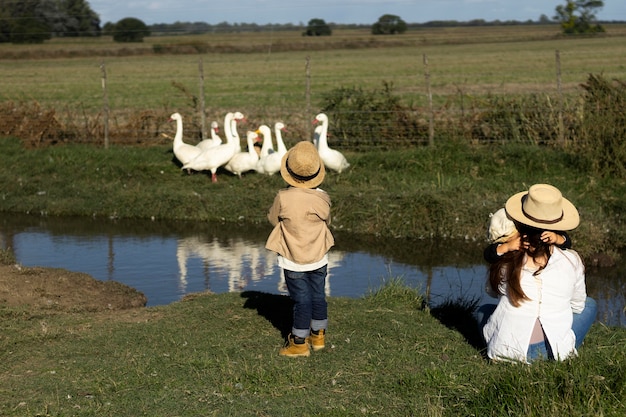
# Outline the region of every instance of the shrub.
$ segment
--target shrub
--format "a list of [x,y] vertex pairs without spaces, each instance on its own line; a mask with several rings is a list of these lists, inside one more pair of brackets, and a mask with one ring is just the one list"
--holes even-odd
[[128,17],[130,18],[125,18],[117,22],[114,29],[113,40],[117,42],[143,42],[143,38],[150,35],[150,31],[144,22],[136,18]]
[[341,139],[341,144],[349,144],[352,150],[372,146],[387,148],[425,143],[427,139],[426,128],[420,125],[414,114],[413,110],[402,105],[399,97],[393,95],[393,85],[384,81],[382,90],[367,91],[359,87],[341,87],[333,90],[323,96],[323,102],[322,111],[328,114],[332,129],[332,135]]
[[185,42],[166,44],[153,44],[153,52],[156,54],[191,54],[206,53],[210,51],[208,43],[199,41],[191,41],[189,42]]
[[551,97],[533,94],[529,96],[513,97],[491,96],[473,103],[473,111],[465,118],[465,122],[470,128],[471,139],[478,141],[507,143],[511,141],[534,144],[556,144],[559,137],[558,109],[554,106]]
[[574,145],[576,150],[585,155],[591,160],[593,170],[601,176],[608,177],[626,178],[626,168],[623,161],[626,160],[626,143],[624,139],[626,135],[626,83],[619,80],[610,81],[599,75],[590,74],[586,83],[581,86],[585,92],[583,99],[582,121],[576,135],[577,139]]
[[332,33],[332,31],[328,24],[322,19],[315,18],[310,20],[308,24],[307,28],[303,35],[310,36],[330,36]]
[[397,15],[386,14],[381,16],[377,22],[372,26],[372,34],[376,35],[395,34],[401,34],[406,32],[407,28],[407,24]]
[[55,109],[43,109],[37,102],[31,103],[21,103],[5,102],[0,105],[0,111],[4,116],[0,121],[0,135],[10,137],[16,137],[21,139],[23,143],[29,147],[38,147],[60,143],[68,140],[72,138],[70,134],[64,130],[58,121]]

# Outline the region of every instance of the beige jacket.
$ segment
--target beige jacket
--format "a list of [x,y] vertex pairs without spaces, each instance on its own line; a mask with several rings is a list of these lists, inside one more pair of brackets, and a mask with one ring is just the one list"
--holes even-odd
[[331,219],[330,212],[331,200],[327,193],[319,189],[309,189],[290,187],[278,192],[268,213],[268,219],[274,227],[267,240],[265,248],[277,253],[287,259],[298,264],[310,264],[321,260],[334,244],[334,239],[329,227]]

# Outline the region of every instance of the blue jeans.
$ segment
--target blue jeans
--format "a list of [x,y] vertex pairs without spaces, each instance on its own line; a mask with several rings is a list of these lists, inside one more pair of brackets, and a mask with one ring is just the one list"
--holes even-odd
[[[593,298],[587,297],[584,310],[580,313],[574,313],[573,318],[572,329],[576,337],[576,348],[580,347],[584,339],[590,328],[595,321],[597,313],[597,303]],[[541,358],[548,359],[555,359],[550,346],[545,340],[541,342],[529,345],[527,356],[527,360],[530,361]],[[480,330],[482,335],[482,329],[487,322],[489,318],[496,308],[497,304],[484,304],[477,309],[477,318]]]
[[327,304],[325,296],[325,282],[327,274],[327,265],[315,270],[303,272],[284,270],[285,280],[291,298],[294,302],[293,311],[293,316],[292,335],[304,338],[308,337],[311,329],[316,331],[322,329],[326,329],[328,320],[327,313]]

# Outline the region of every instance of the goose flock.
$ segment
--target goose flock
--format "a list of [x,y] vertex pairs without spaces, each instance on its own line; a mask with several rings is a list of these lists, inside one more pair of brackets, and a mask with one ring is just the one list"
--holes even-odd
[[[245,120],[244,115],[239,112],[228,112],[224,118],[224,129],[225,143],[219,135],[219,125],[215,121],[211,123],[211,137],[201,141],[196,145],[188,144],[183,141],[183,125],[182,116],[178,113],[171,114],[170,121],[176,121],[176,132],[173,142],[173,151],[175,156],[182,165],[182,169],[189,173],[193,171],[205,171],[211,173],[212,182],[217,182],[217,171],[220,167],[241,178],[243,173],[256,172],[261,174],[272,175],[280,171],[282,158],[288,150],[283,140],[282,134],[287,131],[285,126],[281,121],[274,124],[275,149],[272,137],[272,129],[267,125],[260,125],[256,131],[247,131],[246,136],[247,149],[243,150],[237,128],[238,123]],[[350,165],[342,153],[328,146],[328,118],[326,114],[320,112],[315,118],[313,122],[316,126],[313,141],[326,168],[340,173],[347,169]],[[257,150],[257,143],[261,143],[260,151]]]

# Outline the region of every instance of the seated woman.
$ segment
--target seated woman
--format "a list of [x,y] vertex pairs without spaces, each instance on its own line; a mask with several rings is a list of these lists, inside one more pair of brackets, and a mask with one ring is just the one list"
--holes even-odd
[[[493,360],[519,361],[528,363],[539,358],[563,360],[577,354],[576,348],[580,345],[595,319],[597,308],[595,301],[586,295],[584,264],[575,250],[559,248],[556,244],[563,232],[574,229],[579,223],[578,212],[571,202],[565,199],[557,188],[547,184],[535,184],[526,192],[521,192],[509,198],[505,206],[506,213],[513,221],[519,234],[512,233],[510,239],[519,239],[517,249],[504,253],[490,266],[488,288],[499,300],[497,305],[483,305],[478,312],[478,317],[487,346],[487,356]],[[546,231],[557,232],[546,239]]]

